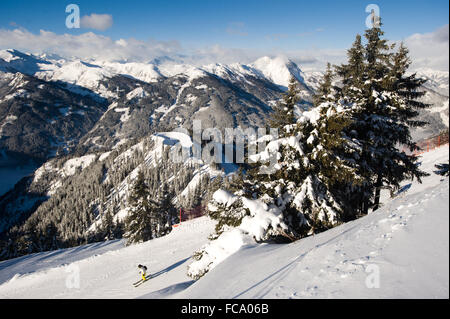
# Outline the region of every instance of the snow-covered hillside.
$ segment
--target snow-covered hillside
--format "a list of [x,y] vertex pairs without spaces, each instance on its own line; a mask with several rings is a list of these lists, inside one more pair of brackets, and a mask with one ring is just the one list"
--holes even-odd
[[266,77],[271,80],[275,83],[283,86],[288,87],[291,76],[293,76],[300,82],[304,82],[304,79],[301,70],[291,61],[288,58],[279,56],[275,58],[271,58],[266,56],[255,61],[251,66],[258,70]]
[[[0,298],[135,298],[149,292],[164,289],[157,296],[173,293],[185,288],[191,283],[186,275],[185,269],[192,252],[207,241],[207,237],[213,229],[213,222],[205,217],[191,222],[186,222],[172,231],[169,235],[139,245],[124,247],[123,241],[113,241],[95,244],[47,253],[41,253],[0,263]],[[154,277],[139,288],[133,288],[132,283],[139,279],[137,264],[145,264]],[[79,289],[76,284],[75,274],[79,274]],[[67,286],[65,282],[74,278]]]
[[[422,156],[422,169],[432,174],[424,178],[422,184],[405,182],[401,191],[393,200],[385,195],[383,208],[355,221],[340,226],[328,231],[287,245],[265,244],[244,246],[194,283],[185,273],[192,253],[207,242],[207,236],[212,232],[214,223],[206,217],[183,223],[166,236],[134,246],[124,247],[121,240],[32,255],[0,262],[0,297],[7,298],[233,298],[449,298],[449,292],[449,179],[434,174],[435,164],[449,162],[449,148],[445,146]],[[154,278],[136,289],[130,284],[138,279],[136,266],[140,263],[147,265]]]
[[[203,298],[209,295],[218,298],[406,298],[449,298],[449,177],[444,179],[434,174],[426,178],[423,184],[405,183],[404,190],[394,200],[384,197],[385,204],[380,210],[362,218],[317,235],[286,245],[247,245],[224,261],[189,288],[173,297],[178,298]],[[436,162],[448,162],[448,148],[444,147],[436,152],[427,154],[423,157],[422,168],[431,173]]]

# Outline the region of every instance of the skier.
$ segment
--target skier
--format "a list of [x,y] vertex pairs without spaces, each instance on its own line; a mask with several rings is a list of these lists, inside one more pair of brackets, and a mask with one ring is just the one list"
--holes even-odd
[[147,267],[143,265],[139,264],[138,267],[140,270],[139,269],[139,273],[141,276],[143,281],[146,281],[146,275]]

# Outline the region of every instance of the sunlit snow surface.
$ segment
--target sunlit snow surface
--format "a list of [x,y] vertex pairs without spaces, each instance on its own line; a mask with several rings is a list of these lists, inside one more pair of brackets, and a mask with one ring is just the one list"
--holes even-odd
[[[195,283],[185,273],[192,253],[207,243],[207,237],[213,230],[214,223],[205,217],[184,223],[167,236],[138,245],[124,247],[122,240],[51,252],[35,254],[7,261],[0,262],[0,298],[286,298],[449,298],[449,230],[449,179],[433,174],[435,164],[449,161],[449,147],[445,146],[422,157],[422,169],[432,174],[424,178],[422,184],[405,182],[403,191],[394,200],[385,194],[381,209],[362,218],[317,235],[287,245],[265,244],[246,244]],[[139,279],[137,269],[139,263],[146,265],[155,278],[135,289],[131,284]],[[68,288],[67,282],[72,280],[75,270],[79,270],[80,288]]]

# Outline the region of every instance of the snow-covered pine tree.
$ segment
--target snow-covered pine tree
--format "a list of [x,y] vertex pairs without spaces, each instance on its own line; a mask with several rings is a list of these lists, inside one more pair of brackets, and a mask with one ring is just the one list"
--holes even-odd
[[[339,185],[359,182],[353,163],[347,155],[354,150],[353,141],[343,134],[343,128],[349,125],[348,118],[348,106],[339,101],[334,100],[334,91],[331,85],[331,69],[329,68],[328,77],[322,84],[320,89],[324,92],[329,92],[326,97],[314,99],[319,104],[310,111],[303,113],[297,123],[292,122],[280,127],[282,131],[281,138],[271,140],[263,152],[249,157],[257,162],[247,174],[242,176],[242,181],[233,181],[232,186],[238,185],[242,187],[232,193],[222,189],[215,192],[208,206],[209,215],[218,222],[216,226],[216,233],[211,237],[212,241],[195,254],[195,262],[189,266],[188,274],[197,280],[229,254],[233,252],[249,239],[259,242],[264,240],[286,238],[293,240],[325,230],[338,224],[344,219],[343,210],[339,202]],[[258,170],[264,159],[270,157],[271,153],[275,155],[278,161],[269,174],[261,174]]]
[[[329,64],[327,70],[314,98],[314,108],[310,111],[302,114],[293,133],[300,145],[283,151],[292,153],[287,158],[298,158],[294,162],[288,163],[285,169],[281,168],[286,179],[287,179],[298,188],[290,191],[294,196],[293,201],[289,204],[290,208],[283,213],[285,222],[293,231],[293,236],[297,238],[324,230],[350,218],[344,214],[344,208],[341,202],[341,186],[345,184],[358,185],[361,181],[357,175],[354,164],[350,159],[355,147],[354,141],[343,133],[345,128],[350,124],[350,107],[341,100],[337,99],[337,94],[332,82],[334,76]],[[297,221],[306,220],[306,224],[302,223],[295,225],[292,220]],[[291,165],[296,163],[301,164],[294,170]],[[291,175],[297,178],[289,179]]]
[[202,179],[200,178],[197,185],[195,186],[194,190],[191,204],[190,208],[192,209],[196,208],[202,204],[202,194],[203,190],[202,185]]
[[154,221],[153,219],[156,206],[150,198],[147,183],[146,185],[144,174],[140,171],[134,184],[133,189],[129,197],[129,205],[130,203],[129,213],[125,221],[125,235],[128,245],[135,243],[144,242],[153,238],[153,229]]
[[60,239],[58,230],[54,222],[53,223],[52,221],[47,224],[46,224],[44,229],[40,237],[44,241],[43,244],[44,250],[48,251],[49,250],[55,250],[59,248],[60,248]]
[[[405,145],[412,150],[417,146],[410,137],[410,126],[423,126],[423,122],[414,121],[418,109],[428,107],[417,99],[425,93],[418,90],[424,81],[416,78],[415,74],[411,75],[406,74],[410,61],[407,55],[407,50],[402,44],[397,52],[393,52],[394,45],[388,45],[387,40],[383,39],[383,32],[379,26],[366,30],[365,37],[367,41],[364,50],[364,67],[361,73],[361,48],[358,38],[349,54],[349,61],[347,65],[343,65],[338,71],[343,77],[344,86],[342,90],[343,98],[352,103],[352,123],[346,130],[347,135],[357,139],[361,146],[361,150],[355,159],[358,163],[358,173],[365,181],[363,192],[363,212],[367,213],[369,206],[375,211],[379,205],[381,187],[398,188],[402,180],[416,178],[420,181],[420,177],[427,176],[417,167],[417,158],[399,150],[399,145]],[[354,74],[362,74],[357,79]]]
[[335,100],[334,96],[332,94],[334,89],[332,84],[333,74],[332,70],[331,65],[330,63],[327,63],[327,68],[322,80],[313,97],[313,102],[315,107],[316,106],[320,105],[322,102],[326,102],[330,100]]
[[[363,182],[357,174],[352,156],[357,148],[354,140],[344,134],[344,129],[350,125],[351,107],[339,100],[336,91],[332,85],[333,73],[329,65],[314,100],[315,106],[311,111],[303,113],[296,124],[292,123],[287,123],[281,128],[283,138],[270,142],[266,149],[266,154],[260,154],[255,159],[267,158],[272,149],[276,146],[279,158],[275,172],[271,174],[260,174],[259,170],[261,163],[252,166],[246,175],[233,183],[243,187],[234,192],[234,196],[241,196],[253,199],[260,199],[269,205],[274,205],[281,209],[284,223],[288,226],[288,230],[278,234],[292,238],[298,238],[330,228],[340,222],[355,218],[349,211],[344,212],[344,208],[342,204],[342,185],[352,185],[357,186]],[[218,220],[219,230],[223,230],[223,225],[236,226],[245,215],[242,210],[239,199],[225,209],[222,204],[213,201],[212,206],[219,208],[211,214],[214,219]],[[293,96],[296,91],[295,86],[291,86],[286,96]]]
[[276,106],[269,122],[270,127],[275,128],[281,128],[287,125],[295,123],[295,116],[294,112],[295,106],[299,100],[298,91],[297,80],[293,77],[291,77],[288,87],[288,91],[283,94],[282,100],[278,102]]
[[363,45],[361,36],[357,34],[354,42],[351,48],[347,52],[347,56],[348,60],[347,64],[343,64],[335,67],[337,75],[341,78],[343,86],[339,88],[335,87],[340,95],[339,97],[347,100],[351,98],[354,94],[358,93],[362,86],[364,81],[363,79],[365,67],[364,59],[365,49]]
[[[362,38],[358,33],[352,46],[347,52],[348,59],[347,63],[335,67],[336,75],[342,81],[342,86],[335,87],[336,91],[335,99],[340,99],[349,105],[355,105],[361,98],[364,87],[364,83],[367,78],[366,72],[365,52],[365,48],[362,43]],[[363,169],[359,169],[357,174],[363,181],[356,184],[352,183],[345,185],[341,185],[341,202],[345,210],[344,215],[349,217],[367,214],[371,200],[373,199],[373,190],[371,180],[371,172]],[[353,153],[355,163],[359,163],[358,167],[365,167],[366,160],[362,156],[362,144],[358,142],[358,137],[353,125],[348,125],[345,134],[355,142],[355,150]],[[353,114],[348,116],[353,122]]]

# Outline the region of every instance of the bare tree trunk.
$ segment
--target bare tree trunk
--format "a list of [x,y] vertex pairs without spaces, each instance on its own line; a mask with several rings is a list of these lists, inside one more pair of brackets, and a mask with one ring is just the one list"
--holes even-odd
[[362,206],[362,211],[363,215],[367,215],[368,214],[369,206],[369,200],[366,198],[364,198]]
[[380,173],[377,178],[375,193],[375,195],[373,211],[376,211],[379,207],[380,199],[380,195],[382,184],[382,176]]
[[287,238],[293,242],[296,241],[296,238],[286,233],[283,229],[279,229],[279,232],[283,237]]

